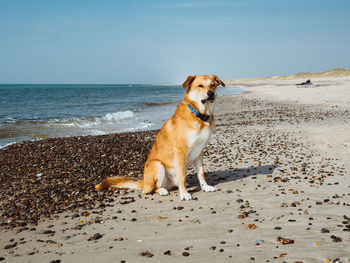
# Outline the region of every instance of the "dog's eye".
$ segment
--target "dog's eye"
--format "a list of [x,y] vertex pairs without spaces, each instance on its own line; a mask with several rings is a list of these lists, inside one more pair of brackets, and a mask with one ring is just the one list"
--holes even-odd
[[210,85],[212,88],[216,86],[213,84]]
[[197,86],[201,88],[205,87],[201,84],[199,85]]

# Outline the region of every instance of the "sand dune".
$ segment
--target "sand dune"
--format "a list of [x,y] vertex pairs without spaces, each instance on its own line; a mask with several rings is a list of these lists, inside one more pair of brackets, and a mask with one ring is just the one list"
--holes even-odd
[[345,69],[341,68],[336,68],[334,69],[329,70],[322,72],[315,73],[305,72],[300,72],[292,75],[278,76],[270,76],[258,78],[244,78],[227,80],[225,81],[229,83],[244,82],[257,81],[262,80],[266,81],[271,80],[285,80],[304,79],[321,78],[330,77],[334,77],[336,78],[350,76],[350,70]]

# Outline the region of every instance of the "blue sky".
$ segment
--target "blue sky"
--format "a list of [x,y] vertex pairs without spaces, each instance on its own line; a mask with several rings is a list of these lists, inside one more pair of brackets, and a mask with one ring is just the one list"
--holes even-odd
[[350,68],[350,0],[254,0],[180,1],[161,0],[157,1],[127,0],[123,1],[55,0],[0,0],[0,83],[182,83],[187,75],[213,73],[224,79],[290,74],[303,71],[317,72],[337,67]]

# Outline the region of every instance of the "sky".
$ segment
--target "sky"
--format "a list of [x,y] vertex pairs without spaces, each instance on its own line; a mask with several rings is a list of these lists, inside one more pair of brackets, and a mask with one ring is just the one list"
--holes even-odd
[[189,74],[216,74],[222,79],[226,79],[293,74],[299,72],[317,72],[339,67],[350,69],[350,0],[342,0],[205,0],[124,0],[40,0],[0,0],[0,83],[130,83],[175,84],[183,82]]

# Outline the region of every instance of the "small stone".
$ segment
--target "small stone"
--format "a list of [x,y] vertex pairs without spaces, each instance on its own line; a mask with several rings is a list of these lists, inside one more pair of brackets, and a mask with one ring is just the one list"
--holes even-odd
[[329,229],[323,228],[321,229],[321,233],[329,233],[331,231],[327,230]]
[[171,255],[171,251],[169,250],[166,251],[162,254],[167,255]]
[[255,240],[255,245],[258,246],[264,243],[264,240],[257,240],[256,242]]
[[181,254],[186,257],[190,255],[190,253],[186,251]]
[[93,240],[97,240],[101,238],[102,238],[103,235],[99,233],[97,233],[95,234],[87,240],[89,241]]
[[257,228],[258,227],[254,224],[248,224],[248,228],[253,230]]
[[4,247],[4,249],[9,249],[13,248],[17,246],[17,243],[13,243],[15,244],[9,244]]
[[148,251],[140,253],[140,255],[145,257],[149,258],[153,257],[153,254],[151,252]]
[[289,244],[293,244],[294,242],[294,240],[286,238],[280,237],[278,237],[277,240],[284,245]]
[[72,218],[76,218],[80,217],[80,215],[76,213],[72,215]]
[[277,226],[273,229],[276,230],[281,230],[282,228],[278,226]]
[[334,235],[331,235],[330,237],[333,241],[334,242],[342,242],[342,239],[341,238]]
[[89,216],[91,214],[89,212],[85,211],[83,213],[82,211],[82,216]]

